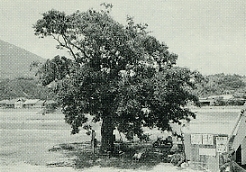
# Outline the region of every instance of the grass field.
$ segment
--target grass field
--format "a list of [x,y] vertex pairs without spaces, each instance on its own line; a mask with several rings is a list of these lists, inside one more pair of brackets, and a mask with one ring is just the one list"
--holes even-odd
[[76,135],[70,135],[70,126],[64,122],[64,117],[62,113],[47,114],[44,116],[39,113],[37,109],[33,109],[27,110],[22,109],[14,110],[6,109],[0,111],[0,130],[1,134],[0,143],[0,156],[1,164],[7,164],[19,162],[26,162],[31,164],[40,165],[45,165],[47,162],[63,160],[64,156],[55,154],[48,151],[53,146],[62,143],[66,143],[81,142],[90,138],[82,132]]
[[[83,130],[78,134],[74,135],[70,134],[71,130],[69,125],[64,122],[64,115],[60,113],[47,114],[43,116],[39,111],[39,109],[0,109],[0,135],[1,133],[0,142],[0,171],[16,171],[16,169],[24,168],[28,171],[46,171],[46,165],[53,162],[60,162],[67,161],[68,157],[60,151],[48,151],[58,144],[78,143],[84,142],[90,140],[90,136],[87,136]],[[197,109],[198,119],[202,118],[203,122],[205,121],[209,123],[216,111],[212,112],[206,116],[207,112]],[[222,118],[224,121],[230,121],[235,119],[235,114],[227,113],[227,115],[217,117],[219,122]],[[153,171],[163,170],[163,168],[175,171],[176,168],[166,164],[163,167],[158,166],[153,168]],[[64,171],[74,171],[74,169],[68,168],[57,168],[57,171],[68,169]],[[97,132],[97,137],[100,137],[99,130]],[[54,168],[49,168],[49,171],[54,171]],[[89,171],[93,169],[99,171],[93,168],[87,170]],[[121,172],[122,170],[116,170]],[[122,171],[128,171],[127,169]]]

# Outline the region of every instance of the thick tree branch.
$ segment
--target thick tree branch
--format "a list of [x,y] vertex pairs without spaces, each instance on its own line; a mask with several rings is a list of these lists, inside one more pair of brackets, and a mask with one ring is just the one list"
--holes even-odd
[[77,58],[73,51],[71,47],[68,46],[68,43],[65,35],[63,33],[62,35],[62,39],[63,37],[67,50],[68,48],[75,60],[76,62],[77,60]]
[[56,40],[59,44],[59,45],[63,47],[68,49],[71,53],[75,60],[77,60],[76,56],[73,51],[71,47],[69,47],[67,42],[65,38],[63,37],[65,44],[60,41],[58,36],[58,38],[56,38],[52,33],[51,35],[55,41]]
[[[83,53],[83,54],[86,58],[90,58],[88,56],[83,49],[78,46],[70,41],[69,40],[69,44],[70,44],[76,48],[82,53]],[[63,36],[68,37],[66,35]]]

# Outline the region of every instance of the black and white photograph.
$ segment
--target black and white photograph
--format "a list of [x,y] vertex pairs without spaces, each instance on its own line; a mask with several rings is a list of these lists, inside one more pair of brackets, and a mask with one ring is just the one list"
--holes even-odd
[[246,172],[246,0],[240,0],[41,0],[0,0],[0,172],[159,172]]

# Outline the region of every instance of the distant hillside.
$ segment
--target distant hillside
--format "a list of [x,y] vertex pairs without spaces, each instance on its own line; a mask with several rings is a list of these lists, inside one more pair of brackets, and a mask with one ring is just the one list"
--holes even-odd
[[8,99],[12,99],[16,98],[23,97],[31,99],[42,99],[42,100],[46,99],[46,95],[50,99],[54,97],[54,92],[49,90],[50,89],[39,84],[37,80],[28,78],[18,78],[16,79],[11,80],[7,79],[1,80],[0,85],[0,100]]
[[221,74],[217,74],[206,76],[205,77],[205,81],[199,84],[198,85],[197,89],[195,91],[199,97],[205,97],[209,96],[214,95],[231,94],[235,96],[234,97],[242,98],[246,98],[246,76],[244,76],[233,74],[234,75],[229,74],[225,75],[227,74],[219,73]]
[[0,60],[1,58],[0,65],[0,79],[4,79],[8,78],[9,79],[13,79],[19,77],[33,77],[35,73],[34,71],[30,71],[30,64],[34,61],[45,62],[45,59],[38,56],[28,51],[16,46],[6,42],[0,40]]

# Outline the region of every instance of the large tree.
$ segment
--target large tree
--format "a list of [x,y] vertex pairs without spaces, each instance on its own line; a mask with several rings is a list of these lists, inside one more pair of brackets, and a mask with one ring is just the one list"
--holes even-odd
[[[172,66],[176,63],[177,55],[169,52],[168,48],[165,44],[160,42],[146,31],[147,24],[135,24],[131,17],[127,17],[127,24],[125,26],[115,21],[110,15],[108,8],[105,4],[106,10],[98,11],[91,9],[85,12],[77,11],[71,15],[67,15],[63,12],[51,10],[43,14],[42,19],[38,20],[34,26],[35,34],[41,37],[53,37],[58,43],[57,48],[68,50],[72,58],[63,75],[59,75],[59,87],[57,94],[65,115],[65,121],[71,125],[73,134],[78,133],[80,128],[87,120],[85,113],[94,116],[94,122],[102,120],[101,133],[101,151],[113,150],[113,130],[117,127],[119,131],[124,133],[130,138],[134,133],[141,137],[142,131],[142,127],[157,127],[163,130],[171,130],[170,122],[180,122],[181,119],[187,119],[195,114],[184,108],[183,108],[188,101],[197,101],[197,97],[194,96],[191,91],[194,87],[194,83],[192,79],[198,77],[197,73],[181,68],[173,68]],[[42,79],[44,80],[43,85],[48,84],[52,81],[52,77],[43,71]]]

